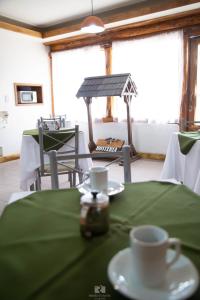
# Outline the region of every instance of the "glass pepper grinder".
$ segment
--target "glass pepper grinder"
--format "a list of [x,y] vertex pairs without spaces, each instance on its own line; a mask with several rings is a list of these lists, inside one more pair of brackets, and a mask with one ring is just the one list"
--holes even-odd
[[86,194],[81,197],[81,203],[80,224],[80,230],[83,237],[89,238],[93,236],[99,235],[103,234],[107,232],[109,228],[109,199],[107,195],[102,193],[98,193],[94,190],[93,192]]

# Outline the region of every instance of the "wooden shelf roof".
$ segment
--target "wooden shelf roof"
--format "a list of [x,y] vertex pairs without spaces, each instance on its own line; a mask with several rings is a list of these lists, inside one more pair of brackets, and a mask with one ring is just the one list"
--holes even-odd
[[137,95],[136,86],[134,83],[131,78],[131,74],[129,73],[125,73],[123,74],[117,74],[102,76],[89,77],[85,78],[83,82],[76,95],[77,98],[84,97],[89,97],[87,98],[95,97],[116,96],[122,96],[125,94],[132,94]]

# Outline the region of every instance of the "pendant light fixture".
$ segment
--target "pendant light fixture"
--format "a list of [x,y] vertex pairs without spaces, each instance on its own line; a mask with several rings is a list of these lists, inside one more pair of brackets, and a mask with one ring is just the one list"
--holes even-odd
[[105,30],[103,21],[98,17],[93,15],[93,0],[91,0],[92,12],[91,16],[86,17],[82,23],[81,27],[81,31],[85,33],[97,33],[101,32]]

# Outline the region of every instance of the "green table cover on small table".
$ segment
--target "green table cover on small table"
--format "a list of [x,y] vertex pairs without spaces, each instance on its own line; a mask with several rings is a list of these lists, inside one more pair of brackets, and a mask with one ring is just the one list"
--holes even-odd
[[[181,238],[183,254],[189,257],[200,272],[200,197],[192,192],[184,186],[167,183],[151,182],[144,183],[126,184],[123,192],[113,197],[110,206],[110,229],[107,234],[87,240],[81,237],[79,229],[80,193],[75,189],[47,191],[37,192],[6,207],[0,220],[0,299],[5,300],[79,300],[92,299],[90,295],[94,295],[94,287],[101,285],[106,286],[106,295],[109,295],[109,299],[126,299],[114,290],[108,279],[107,272],[108,263],[117,252],[129,246],[129,231],[134,226],[144,224],[152,224],[160,226],[166,229],[171,237]],[[190,299],[200,299],[200,289]]]
[[[43,139],[44,145],[45,152],[46,151],[53,150],[57,150],[59,149],[73,137],[74,137],[75,133],[73,130],[69,129],[61,129],[55,132],[51,133],[49,133],[47,131],[47,135],[44,135],[44,141]],[[29,130],[25,130],[23,133],[23,135],[30,135],[35,139],[38,144],[39,142],[39,134],[38,129],[33,129]]]
[[200,132],[198,131],[195,131],[191,132],[182,132],[178,133],[178,137],[179,141],[180,149],[183,154],[187,154],[190,150],[194,144],[197,140],[200,140]]

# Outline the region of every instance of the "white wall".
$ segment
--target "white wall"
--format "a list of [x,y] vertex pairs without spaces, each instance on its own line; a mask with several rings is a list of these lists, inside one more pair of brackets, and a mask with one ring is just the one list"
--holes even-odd
[[[45,116],[51,113],[50,81],[48,50],[42,43],[42,40],[40,39],[2,29],[0,29],[0,106],[0,110],[7,110],[9,114],[8,122],[5,128],[1,128],[3,124],[0,124],[0,144],[3,148],[3,155],[7,155],[20,152],[21,139],[23,130],[28,129],[35,128],[37,119],[41,116]],[[44,103],[39,105],[16,106],[15,103],[14,86],[14,82],[40,84],[43,86],[43,97]]]
[[[135,123],[132,125],[132,129],[133,143],[137,152],[149,153],[158,154],[166,154],[168,144],[171,136],[173,132],[178,131],[178,126],[174,124],[157,124]],[[128,137],[127,136],[127,122],[120,122],[118,123],[93,123],[93,134],[95,143],[99,139],[103,139],[111,137],[124,140],[127,142]],[[85,132],[85,136],[88,143],[88,128],[87,123],[80,123],[80,128]]]

